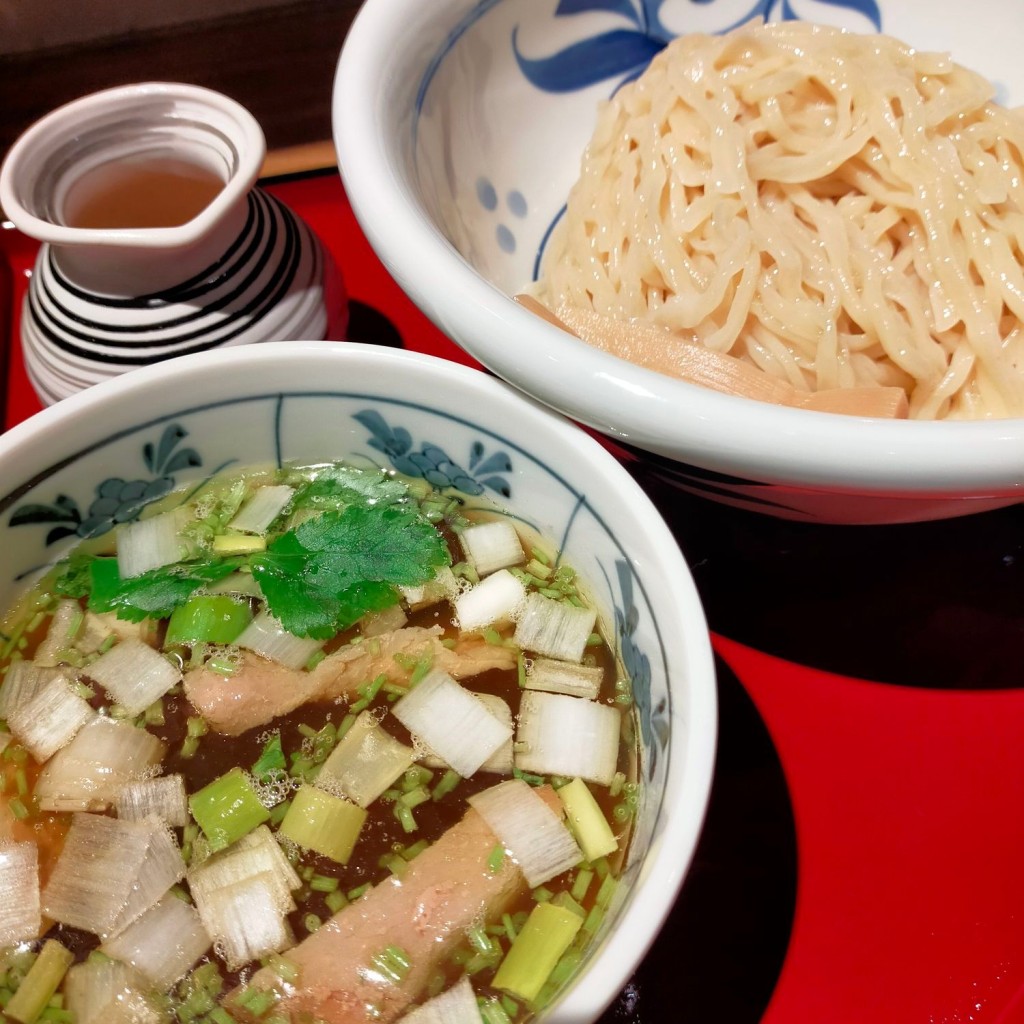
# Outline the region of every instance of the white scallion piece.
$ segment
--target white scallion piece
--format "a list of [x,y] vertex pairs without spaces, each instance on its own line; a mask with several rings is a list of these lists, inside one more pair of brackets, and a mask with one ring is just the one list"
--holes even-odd
[[172,885],[184,878],[185,864],[171,832],[158,821],[131,822],[97,814],[76,813],[41,900],[42,912],[54,920],[95,934],[105,940],[117,934],[160,900]]
[[[514,767],[514,744],[511,734],[508,740],[497,749],[480,767],[479,772],[504,775],[511,775]],[[513,717],[511,709],[504,699],[494,694],[482,693],[472,694],[483,703],[490,713],[512,732],[513,728]],[[420,759],[420,763],[429,768],[446,768],[451,767],[445,761],[431,754],[428,754]]]
[[577,663],[581,661],[589,636],[593,633],[596,622],[596,612],[565,602],[555,600],[535,592],[527,597],[518,617],[514,641],[521,649],[552,658]]
[[0,843],[0,948],[37,938],[41,928],[40,889],[37,845],[33,842]]
[[7,719],[13,711],[36,695],[52,679],[62,677],[70,684],[75,680],[69,671],[59,668],[39,665],[35,661],[20,660],[11,662],[0,686],[0,719]]
[[228,524],[229,528],[243,533],[264,534],[274,521],[285,509],[295,492],[293,488],[287,485],[265,485],[258,488],[250,499],[245,503],[237,514]]
[[324,646],[325,641],[311,638],[300,638],[286,631],[279,621],[264,610],[256,615],[235,641],[235,645],[296,670],[303,668],[312,656]]
[[83,637],[86,632],[105,638],[112,636],[120,640],[135,639],[147,642],[150,646],[157,647],[157,633],[160,621],[152,618],[147,618],[137,622],[121,619],[113,612],[95,613],[87,610],[82,631],[75,645],[84,652],[82,645]]
[[523,583],[505,568],[494,572],[457,596],[453,602],[453,606],[460,632],[470,632],[507,624],[514,620],[526,601],[526,589]]
[[205,589],[212,594],[225,594],[262,599],[263,595],[258,583],[252,573],[247,571],[238,571],[212,583]]
[[278,899],[276,879],[272,872],[263,872],[211,891],[197,905],[204,924],[213,939],[216,951],[225,960],[228,970],[235,970],[252,960],[283,950],[294,944],[294,937]]
[[461,587],[450,567],[442,566],[436,573],[434,578],[423,585],[415,587],[407,586],[402,586],[398,588],[408,607],[413,611],[439,603],[444,600],[452,600],[459,594]]
[[83,962],[71,967],[66,976],[64,984],[65,1007],[72,1013],[76,1024],[167,1024],[167,1019],[152,995],[141,986],[141,978],[133,968],[117,960],[96,959]]
[[183,509],[176,509],[134,522],[121,524],[116,531],[118,572],[122,579],[133,578],[153,569],[181,561],[187,554],[187,546],[181,532],[187,520],[186,513]]
[[405,1014],[396,1024],[480,1024],[481,1019],[480,1010],[473,988],[468,976],[464,975],[458,983]]
[[116,793],[114,803],[118,817],[127,820],[143,820],[149,817],[155,817],[173,827],[183,827],[188,824],[190,816],[187,801],[187,795],[183,777],[179,773],[124,783]]
[[537,658],[530,661],[527,666],[525,685],[527,689],[566,694],[592,700],[598,698],[605,671],[599,667],[576,664],[545,658]]
[[414,688],[393,706],[393,714],[431,753],[445,761],[462,777],[471,777],[508,739],[512,731],[496,719],[482,702],[442,670],[432,670]]
[[165,749],[158,737],[125,721],[95,715],[78,733],[73,740],[47,763],[37,779],[34,795],[42,811],[102,811],[111,806],[125,785],[142,779],[161,761]]
[[156,991],[165,992],[189,971],[211,946],[212,942],[195,907],[169,893],[116,936],[101,944],[100,952],[133,967],[150,982]]
[[257,875],[267,875],[273,878],[278,907],[282,913],[288,913],[296,908],[291,893],[300,887],[302,882],[268,827],[261,825],[225,849],[213,855],[188,871],[189,888],[201,914],[211,895],[218,890]]
[[72,740],[82,727],[98,716],[84,699],[72,690],[66,677],[58,675],[48,681],[30,698],[11,711],[7,720],[10,731],[29,752],[38,763],[44,763]]
[[369,613],[363,616],[359,623],[360,634],[366,638],[385,634],[401,628],[407,624],[408,617],[401,604],[397,603],[381,611]]
[[139,715],[181,681],[181,672],[169,660],[139,639],[120,641],[89,665],[85,672],[87,676],[100,684],[114,700],[131,715]]
[[86,611],[83,618],[81,627],[78,631],[74,645],[76,650],[82,654],[88,655],[95,654],[111,636],[116,636],[107,616],[103,616],[91,611]]
[[75,599],[61,599],[55,607],[45,636],[38,645],[33,659],[38,666],[55,666],[67,660],[66,654],[76,646],[76,639],[83,624],[84,618],[83,610]]
[[580,778],[603,785],[610,785],[616,770],[621,723],[620,714],[615,707],[572,696],[534,691],[524,691],[521,699],[515,749],[516,766],[524,772]]
[[583,854],[571,832],[544,800],[525,782],[519,779],[510,779],[472,796],[467,799],[518,865],[531,888],[541,885],[582,861]]
[[336,796],[347,798],[362,808],[366,808],[397,780],[414,762],[416,754],[414,750],[393,737],[382,728],[373,712],[364,709],[324,762],[315,780],[315,785]]
[[488,522],[476,524],[465,529],[459,537],[463,550],[481,578],[497,570],[524,563],[526,559],[518,534],[513,525],[506,520],[496,520]]

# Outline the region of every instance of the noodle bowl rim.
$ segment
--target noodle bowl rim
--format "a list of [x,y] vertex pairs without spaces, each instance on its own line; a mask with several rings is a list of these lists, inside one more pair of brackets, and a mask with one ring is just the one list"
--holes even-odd
[[466,262],[430,218],[418,194],[409,143],[413,118],[412,100],[425,46],[418,32],[436,29],[436,11],[424,12],[414,0],[390,0],[387,5],[370,1],[359,10],[339,60],[333,90],[333,130],[341,175],[353,209],[369,241],[398,283],[438,326],[489,369],[538,400],[618,440],[675,460],[760,481],[837,492],[919,497],[1013,497],[1024,488],[1024,417],[978,421],[883,421],[781,407],[708,391],[592,350],[522,308]]

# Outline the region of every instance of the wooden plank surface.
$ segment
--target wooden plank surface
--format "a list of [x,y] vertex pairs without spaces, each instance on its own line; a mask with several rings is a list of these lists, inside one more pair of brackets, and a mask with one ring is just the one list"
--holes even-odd
[[270,150],[288,149],[331,138],[330,103],[335,66],[344,38],[360,0],[301,0],[284,6],[173,29],[143,33],[95,45],[0,57],[0,155],[4,154],[17,136],[43,114],[64,102],[105,87],[138,81],[165,80],[193,83],[222,91],[245,105],[262,124]]

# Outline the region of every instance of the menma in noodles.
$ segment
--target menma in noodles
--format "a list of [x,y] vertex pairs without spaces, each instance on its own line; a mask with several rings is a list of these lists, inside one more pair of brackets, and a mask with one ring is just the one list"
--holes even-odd
[[994,86],[944,55],[919,52],[888,36],[856,34],[800,22],[749,24],[723,36],[685,35],[668,46],[639,79],[624,86],[604,107],[535,290],[546,306],[587,308],[617,319],[655,322],[685,339],[736,356],[804,390],[886,384],[906,389],[913,418],[976,418],[1024,415],[1024,115],[993,103]]

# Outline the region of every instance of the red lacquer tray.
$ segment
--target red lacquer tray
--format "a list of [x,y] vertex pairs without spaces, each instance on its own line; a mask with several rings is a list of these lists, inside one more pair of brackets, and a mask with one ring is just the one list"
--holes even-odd
[[[946,523],[880,528],[824,527],[780,522],[674,491],[637,459],[627,464],[668,518],[694,572],[714,635],[721,702],[719,755],[708,819],[692,870],[661,936],[602,1021],[652,1024],[698,1021],[777,1024],[1024,1022],[1024,521],[1018,507]],[[374,257],[353,216],[335,171],[270,181],[269,186],[319,233],[341,269],[352,303],[351,337],[474,363],[420,314]],[[0,351],[4,373],[2,421],[6,428],[39,409],[23,372],[17,341],[17,312],[36,246],[11,230],[0,232]]]

